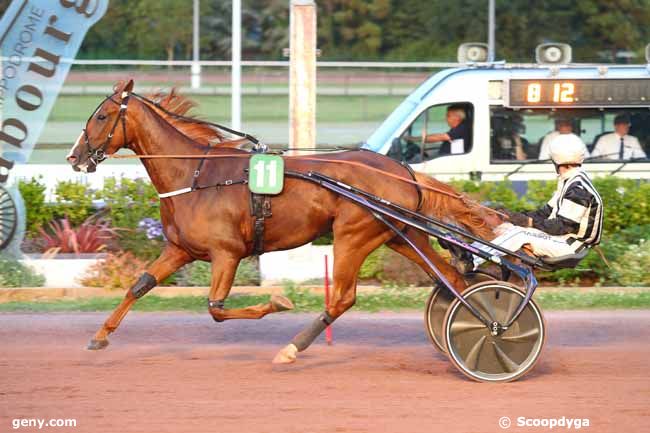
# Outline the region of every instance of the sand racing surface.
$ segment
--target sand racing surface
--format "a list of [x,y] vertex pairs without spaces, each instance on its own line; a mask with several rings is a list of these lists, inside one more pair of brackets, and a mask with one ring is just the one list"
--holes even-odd
[[[109,348],[93,353],[83,348],[109,313],[0,314],[0,431],[196,433],[259,432],[431,432],[568,431],[567,427],[517,427],[517,417],[589,419],[589,426],[580,430],[592,432],[647,432],[650,421],[650,311],[546,312],[549,336],[537,368],[519,381],[506,384],[482,384],[468,380],[427,342],[421,313],[348,313],[334,324],[334,346],[327,347],[321,338],[291,366],[273,366],[270,359],[316,314],[279,314],[256,321],[213,322],[208,314],[174,313],[130,313],[111,339]],[[13,418],[76,419],[77,427],[12,428]],[[511,427],[503,431],[498,422],[504,416],[511,418]]]

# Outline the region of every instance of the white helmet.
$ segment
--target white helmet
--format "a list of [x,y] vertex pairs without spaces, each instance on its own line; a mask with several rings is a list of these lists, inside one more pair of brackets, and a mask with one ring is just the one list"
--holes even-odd
[[560,134],[553,139],[550,144],[550,156],[552,160],[556,165],[569,164],[582,164],[587,154],[587,150],[585,145],[581,139],[576,135],[572,133],[567,134]]

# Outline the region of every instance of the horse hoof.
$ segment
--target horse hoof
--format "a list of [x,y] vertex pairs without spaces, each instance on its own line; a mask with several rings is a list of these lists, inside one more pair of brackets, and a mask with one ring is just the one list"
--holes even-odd
[[296,361],[297,355],[298,350],[294,344],[289,344],[282,349],[278,353],[273,360],[273,364],[287,364],[292,363]]
[[87,350],[100,350],[105,348],[109,345],[109,341],[105,339],[106,340],[98,340],[92,339],[87,346]]
[[272,295],[270,301],[275,313],[276,312],[291,310],[295,308],[291,300],[283,296],[277,295]]

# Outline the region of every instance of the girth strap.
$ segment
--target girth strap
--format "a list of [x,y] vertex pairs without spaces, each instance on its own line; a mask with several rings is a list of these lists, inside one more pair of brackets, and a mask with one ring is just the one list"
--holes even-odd
[[272,216],[271,205],[271,198],[269,195],[257,194],[251,192],[250,201],[251,214],[254,218],[253,247],[252,255],[259,255],[263,254],[264,250],[265,219]]

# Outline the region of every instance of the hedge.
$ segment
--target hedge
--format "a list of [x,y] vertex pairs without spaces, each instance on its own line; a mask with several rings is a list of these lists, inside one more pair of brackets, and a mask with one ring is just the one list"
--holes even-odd
[[[54,203],[46,203],[42,179],[37,178],[20,182],[19,187],[27,205],[27,226],[28,236],[37,236],[37,228],[46,224],[52,219],[67,216],[73,222],[80,222],[93,212],[102,212],[114,226],[123,229],[119,244],[121,249],[129,251],[148,261],[157,256],[164,243],[162,239],[148,239],[145,232],[138,229],[139,222],[146,218],[159,219],[159,203],[155,189],[147,179],[121,179],[107,178],[102,190],[92,191],[86,185],[72,182],[61,182],[55,186],[56,196]],[[636,268],[650,265],[650,259],[647,254],[633,255],[643,239],[650,239],[650,182],[608,176],[594,179],[594,184],[603,199],[605,206],[604,231],[601,246],[608,260],[617,263],[616,271],[608,268],[593,250],[579,267],[590,269],[586,272],[579,270],[564,270],[542,276],[549,279],[564,282],[631,282]],[[542,207],[553,193],[556,187],[556,181],[529,181],[527,195],[518,197],[509,181],[493,182],[454,181],[450,183],[459,190],[484,203],[520,211]],[[383,251],[371,256],[361,272],[362,277],[383,281],[383,273],[394,273],[389,262],[394,262],[396,256]],[[331,236],[324,236],[318,240],[322,243],[331,242]],[[421,276],[414,272],[414,280],[420,280]],[[644,244],[642,250],[646,251],[649,247]],[[636,279],[642,281],[644,276]]]

